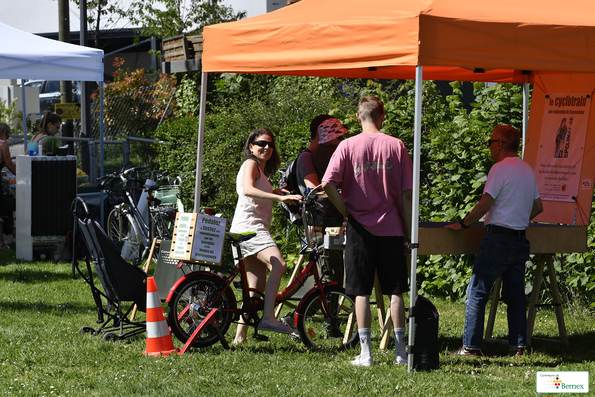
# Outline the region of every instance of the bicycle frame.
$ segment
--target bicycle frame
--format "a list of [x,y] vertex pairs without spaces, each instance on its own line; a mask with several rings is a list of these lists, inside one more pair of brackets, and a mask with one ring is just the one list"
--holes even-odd
[[[145,247],[151,246],[150,245],[149,237],[147,231],[149,230],[147,224],[142,216],[138,210],[137,206],[134,202],[133,198],[130,192],[135,187],[131,187],[130,189],[125,188],[124,191],[128,206],[127,210],[138,223],[143,241]],[[125,177],[120,176],[124,181]],[[123,182],[126,183],[126,181]]]
[[[337,285],[337,281],[329,282],[325,282],[321,281],[316,262],[318,255],[313,253],[308,263],[294,281],[276,296],[276,304],[281,303],[291,298],[300,288],[305,282],[308,277],[313,276],[315,281],[315,285],[302,299],[302,300],[318,290],[324,293],[324,286]],[[225,285],[219,292],[215,301],[219,299],[227,288],[229,288],[239,274],[242,287],[242,299],[247,302],[250,298],[250,292],[255,291],[262,296],[262,292],[248,287],[245,266],[242,258],[237,268],[232,271],[228,276],[222,277],[213,272],[202,271],[192,272],[181,277],[171,288],[166,299],[166,303],[170,302],[178,286],[186,280],[200,274],[209,274],[221,278]],[[239,314],[243,311],[237,308],[226,310],[235,314]],[[328,312],[325,301],[324,310]],[[182,316],[184,312],[179,314]]]
[[[263,292],[249,287],[244,260],[239,244],[256,234],[247,233],[236,236],[228,232],[227,237],[232,240],[238,266],[231,269],[225,266],[214,266],[208,271],[198,271],[185,274],[171,287],[166,299],[168,306],[168,316],[172,330],[185,344],[183,352],[196,343],[202,346],[209,346],[218,340],[226,347],[224,336],[230,324],[241,318],[245,324],[255,328],[254,337],[261,340],[266,337],[258,335],[258,327],[263,307]],[[354,300],[345,295],[338,281],[323,281],[317,265],[318,251],[308,233],[308,226],[303,222],[307,240],[300,251],[301,254],[309,254],[309,261],[294,281],[275,297],[276,304],[282,303],[292,298],[301,288],[310,276],[314,277],[314,285],[299,301],[292,320],[301,340],[309,347],[318,349],[320,341],[335,343],[339,338],[344,346],[353,343],[358,334],[349,336],[339,327],[348,325],[347,317],[354,309]],[[241,299],[240,302],[230,286],[240,275]],[[303,204],[304,211],[317,209],[320,204],[310,200],[308,194]],[[179,267],[191,263],[180,262]],[[204,334],[206,327],[210,327],[209,331]],[[344,304],[346,298],[350,303]],[[341,296],[345,298],[334,299]],[[205,335],[204,339],[199,335]]]

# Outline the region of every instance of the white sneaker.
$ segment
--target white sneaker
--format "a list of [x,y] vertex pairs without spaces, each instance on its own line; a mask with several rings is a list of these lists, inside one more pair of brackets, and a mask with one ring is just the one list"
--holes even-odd
[[369,367],[373,365],[373,360],[371,356],[367,358],[362,358],[361,355],[357,355],[354,360],[350,361],[351,364],[355,366],[364,366]]
[[397,355],[394,361],[395,364],[400,365],[407,365],[408,363],[408,358],[406,354],[404,355]]

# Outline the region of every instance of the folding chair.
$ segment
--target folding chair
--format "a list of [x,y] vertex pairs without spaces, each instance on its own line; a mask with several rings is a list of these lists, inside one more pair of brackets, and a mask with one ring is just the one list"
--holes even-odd
[[[84,333],[103,334],[103,340],[121,340],[146,331],[146,321],[132,321],[128,317],[134,305],[142,312],[146,312],[146,283],[147,273],[125,261],[120,255],[120,251],[107,235],[99,223],[91,218],[88,208],[84,201],[77,197],[72,204],[71,209],[74,215],[73,242],[73,265],[72,274],[74,279],[77,271],[90,286],[97,309],[99,328],[83,327],[78,331]],[[102,286],[103,292],[95,284],[94,277],[91,267],[91,261]],[[86,269],[82,270],[79,266],[78,257],[84,257]],[[124,310],[123,302],[130,302],[128,309]]]

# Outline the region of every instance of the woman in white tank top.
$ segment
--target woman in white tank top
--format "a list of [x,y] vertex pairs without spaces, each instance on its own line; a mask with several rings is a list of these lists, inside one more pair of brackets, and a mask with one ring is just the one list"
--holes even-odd
[[[240,244],[246,269],[249,287],[264,292],[264,298],[263,317],[258,326],[258,331],[270,331],[288,334],[293,332],[291,328],[278,321],[274,315],[274,306],[281,279],[287,267],[282,255],[269,233],[273,202],[278,201],[289,203],[295,203],[302,198],[298,195],[283,195],[290,192],[280,189],[272,189],[267,177],[276,171],[280,164],[280,157],[275,149],[274,136],[270,130],[263,128],[251,132],[246,142],[244,150],[244,161],[236,178],[236,188],[238,195],[238,201],[230,231],[237,232],[255,231],[258,235]],[[233,344],[246,342],[248,328],[241,320]],[[267,269],[270,270],[268,282],[266,277]]]

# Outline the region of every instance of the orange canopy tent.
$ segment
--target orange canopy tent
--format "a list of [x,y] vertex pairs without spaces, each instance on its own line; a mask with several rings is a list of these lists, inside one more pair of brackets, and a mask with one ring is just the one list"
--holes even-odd
[[[415,137],[413,158],[414,170],[412,225],[411,285],[416,285],[416,271],[419,205],[419,170],[421,138],[421,95],[422,79],[528,83],[533,72],[595,73],[595,2],[590,0],[338,0],[304,0],[271,13],[240,21],[209,26],[203,30],[202,87],[206,86],[207,72],[222,72],[362,78],[401,79],[416,79]],[[197,164],[195,213],[199,208],[206,90],[202,90]],[[525,84],[525,109],[527,109],[528,84]],[[415,288],[411,288],[411,305],[415,300]],[[409,332],[409,344],[413,345],[413,333]],[[410,319],[409,329],[414,329],[414,319]],[[412,354],[407,368],[412,369]]]
[[230,72],[367,78],[415,78],[415,66],[424,66],[424,78],[434,80],[492,81],[523,82],[522,71],[595,72],[595,2],[588,0],[501,0],[497,1],[467,0],[304,0],[271,13],[240,21],[209,26],[204,31],[203,72]]

